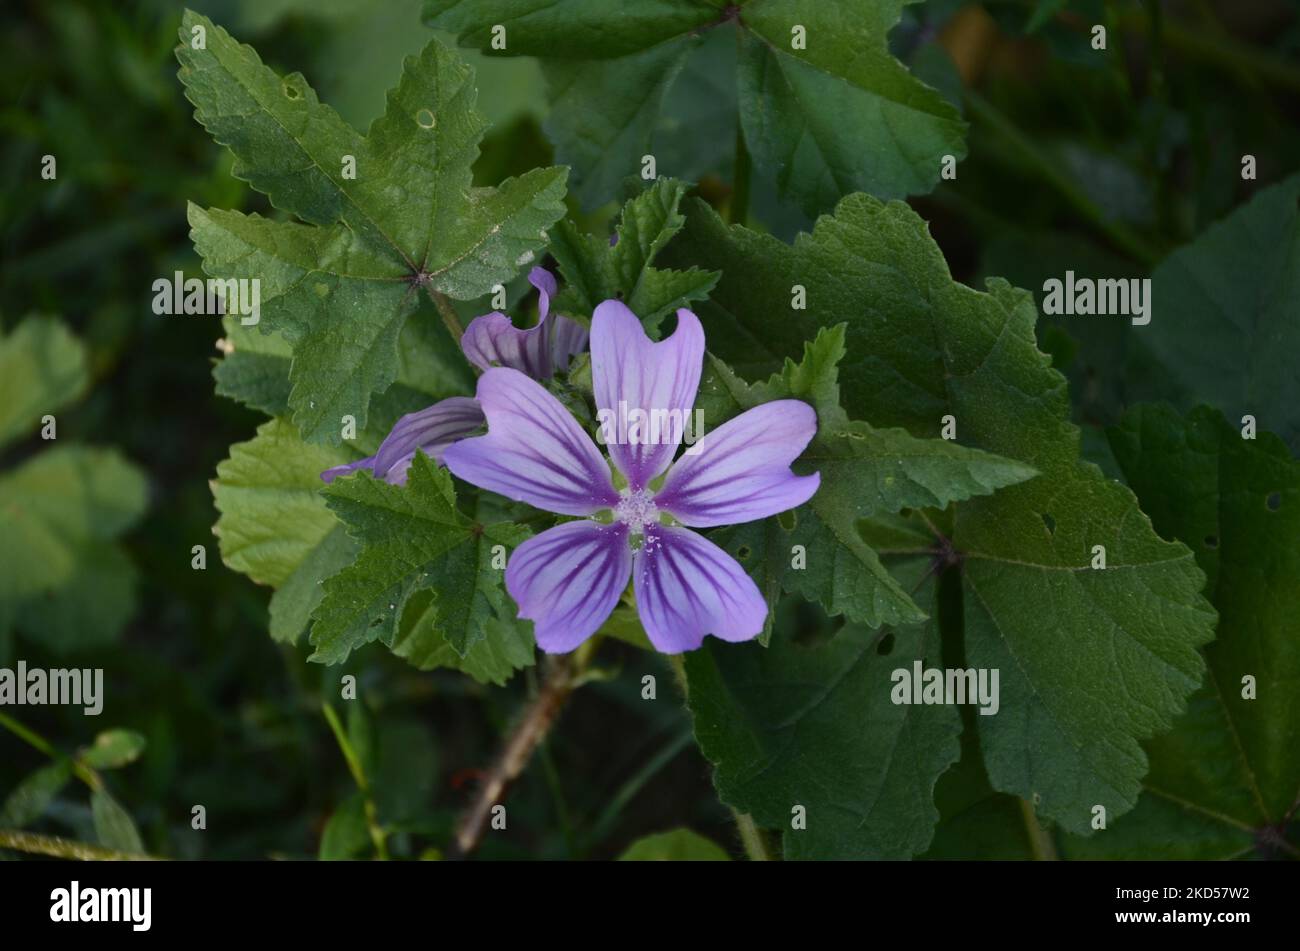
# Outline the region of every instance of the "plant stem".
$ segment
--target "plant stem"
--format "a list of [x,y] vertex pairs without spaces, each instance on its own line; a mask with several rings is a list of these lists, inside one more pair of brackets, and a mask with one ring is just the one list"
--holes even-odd
[[494,763],[482,780],[474,799],[456,827],[449,855],[461,859],[473,852],[480,842],[490,821],[494,807],[500,804],[512,783],[523,773],[538,747],[548,734],[593,657],[598,641],[594,636],[572,653],[551,658],[540,688],[510,732]]
[[1108,238],[1111,243],[1148,267],[1154,266],[1161,257],[1160,252],[1126,226],[1107,218],[1102,211],[1056,163],[1021,131],[1011,120],[978,94],[968,88],[965,92],[965,100],[971,113],[1007,143],[1025,164],[1051,186],[1083,217],[1096,229]]
[[1019,800],[1022,817],[1028,836],[1032,856],[1035,861],[1054,861],[1058,859],[1055,847],[1050,836],[1038,823],[1034,809],[1030,801],[1023,799]]
[[361,761],[347,736],[337,715],[333,709],[327,702],[322,702],[322,711],[340,748],[352,776],[363,798],[363,807],[369,833],[375,848],[377,859],[385,861],[389,859],[386,842],[386,834],[379,821],[377,808]]
[[752,861],[771,861],[775,858],[763,830],[758,827],[751,815],[739,812],[733,809],[733,813],[742,845],[748,858]]
[[61,754],[47,741],[38,734],[19,722],[0,712],[0,725],[42,753],[52,758],[60,758]]
[[[18,721],[4,714],[0,714],[0,725],[33,747],[53,760],[60,761],[68,758],[43,737]],[[93,791],[101,790],[104,785],[102,777],[93,769],[87,766],[75,757],[71,757],[74,775]]]
[[15,830],[0,830],[0,847],[28,853],[84,861],[166,861],[160,857],[139,853],[121,852],[77,841]]
[[463,334],[463,329],[458,315],[449,298],[441,292],[428,288],[428,293],[439,313],[445,326],[452,337],[453,341],[459,342]]

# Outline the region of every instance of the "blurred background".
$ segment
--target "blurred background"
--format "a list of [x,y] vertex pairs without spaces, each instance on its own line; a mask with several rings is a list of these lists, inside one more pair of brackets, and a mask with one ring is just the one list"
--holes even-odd
[[[0,324],[11,352],[0,360],[0,395],[54,385],[21,347],[56,358],[69,374],[56,445],[110,448],[120,516],[112,531],[80,526],[71,578],[31,596],[17,545],[1,543],[0,666],[103,667],[108,705],[98,718],[68,707],[0,708],[0,824],[90,842],[135,843],[155,855],[210,858],[369,857],[373,851],[350,759],[361,762],[391,835],[389,853],[406,858],[437,855],[511,718],[537,682],[531,669],[503,688],[481,686],[454,672],[422,673],[371,647],[349,660],[363,703],[338,703],[338,672],[305,662],[309,648],[275,644],[267,635],[267,592],[221,565],[211,529],[216,516],[208,483],[232,443],[249,439],[262,416],[214,395],[211,371],[221,327],[213,318],[153,315],[151,282],[179,270],[200,275],[185,225],[185,203],[268,212],[267,201],[230,175],[231,159],[194,120],[174,73],[180,3],[10,0],[3,9],[0,118]],[[959,178],[914,201],[959,280],[978,286],[990,274],[1034,290],[1066,270],[1135,277],[1260,189],[1300,169],[1300,16],[1288,0],[1120,4],[932,1],[909,6],[891,37],[896,54],[961,108],[971,127]],[[718,801],[680,705],[635,703],[641,674],[659,664],[661,690],[673,681],[668,667],[629,648],[601,660],[602,681],[583,688],[510,798],[514,836],[487,839],[481,857],[614,857],[643,834],[687,825],[738,855],[729,813]],[[405,57],[428,42],[418,0],[195,0],[190,4],[250,44],[279,72],[302,71],[321,97],[362,130],[380,111]],[[704,198],[721,207],[729,201],[735,105],[725,42],[680,77],[654,142],[661,172],[697,181]],[[494,122],[476,173],[489,183],[550,161],[543,76],[532,59],[492,59],[465,53],[479,71],[479,108]],[[1092,433],[1143,392],[1116,320],[1074,330],[1044,323],[1039,342],[1071,380],[1076,417]],[[17,488],[7,477],[46,449],[36,422],[0,406],[0,496]],[[811,222],[756,179],[753,224],[787,239]],[[1116,56],[1090,55],[1088,24],[1108,22]],[[682,136],[681,129],[717,118],[715,137]],[[75,338],[40,320],[18,333],[29,314],[60,318]],[[1257,179],[1240,178],[1241,154],[1257,156]],[[781,621],[815,628],[826,620],[809,613]],[[41,179],[42,156],[56,156],[57,178]],[[207,546],[207,569],[193,568],[193,545]],[[207,831],[192,829],[193,806],[205,807]],[[614,205],[582,218],[600,228]]]

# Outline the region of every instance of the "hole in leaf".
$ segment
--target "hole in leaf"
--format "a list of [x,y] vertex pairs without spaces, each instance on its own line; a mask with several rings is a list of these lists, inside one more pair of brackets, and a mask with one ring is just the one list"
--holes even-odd
[[1049,513],[1042,513],[1041,517],[1049,535],[1054,535],[1056,527],[1056,521]]
[[296,100],[300,99],[302,95],[301,91],[291,78],[286,78],[282,83],[282,92],[289,100]]
[[416,114],[415,118],[418,125],[423,128],[427,129],[431,129],[436,125],[436,120],[432,111],[428,109],[421,109]]
[[736,555],[738,559],[743,561],[748,559],[751,553],[749,546],[743,545],[736,550]]
[[1279,511],[1281,499],[1280,492],[1275,491],[1269,494],[1266,498],[1266,506],[1271,511]]
[[1218,547],[1219,543],[1217,536],[1211,535],[1205,536],[1204,543],[1205,547],[1212,549],[1216,549]]
[[892,633],[886,633],[879,641],[876,647],[876,653],[880,656],[887,656],[892,652],[895,642],[895,635]]

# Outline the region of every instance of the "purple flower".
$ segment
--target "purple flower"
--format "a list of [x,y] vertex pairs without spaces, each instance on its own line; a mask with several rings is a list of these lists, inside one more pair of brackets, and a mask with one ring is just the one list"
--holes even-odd
[[[557,315],[548,319],[550,301],[557,293],[555,277],[540,266],[532,269],[527,280],[539,291],[539,322],[528,330],[517,329],[506,315],[496,312],[473,319],[460,342],[468,361],[484,371],[495,365],[514,368],[542,381],[558,371],[567,371],[572,356],[586,348],[588,332],[574,320]],[[363,468],[393,484],[404,485],[417,448],[440,464],[446,448],[483,426],[484,417],[475,399],[455,396],[400,418],[374,455],[323,471],[320,477],[327,483]]]
[[[767,611],[762,595],[740,565],[717,545],[687,528],[742,523],[773,515],[806,502],[819,487],[819,475],[796,476],[789,467],[816,433],[816,412],[797,400],[777,400],[749,410],[706,435],[692,450],[673,463],[681,436],[681,427],[667,427],[653,443],[648,428],[609,448],[612,460],[628,486],[616,489],[608,464],[586,432],[554,396],[516,368],[493,368],[480,377],[476,396],[489,424],[487,435],[460,441],[444,452],[444,464],[461,479],[521,502],[562,515],[589,516],[547,530],[517,547],[506,569],[506,584],[523,617],[535,621],[536,642],[547,652],[569,652],[596,631],[615,608],[631,576],[639,615],[650,639],[658,650],[672,654],[699,647],[707,633],[732,642],[747,640],[761,632]],[[684,419],[693,405],[702,369],[705,336],[696,315],[682,308],[674,335],[656,344],[646,336],[637,317],[619,301],[609,300],[596,307],[591,330],[592,378],[598,410],[613,413],[626,406],[648,415],[675,411]]]
[[524,330],[515,327],[507,315],[497,312],[475,318],[466,330],[461,341],[461,347],[468,360],[482,371],[495,366],[511,367],[539,380],[549,379],[556,372],[566,372],[572,357],[583,350],[587,343],[587,332],[581,324],[562,316],[549,317],[550,300],[558,293],[555,277],[543,268],[534,267],[527,280],[539,291],[539,321],[534,327]]
[[325,483],[363,468],[368,469],[378,478],[400,485],[406,484],[408,470],[418,448],[439,464],[446,449],[458,440],[480,428],[486,420],[476,400],[467,397],[450,397],[419,411],[401,417],[373,455],[353,462],[328,469],[320,474]]

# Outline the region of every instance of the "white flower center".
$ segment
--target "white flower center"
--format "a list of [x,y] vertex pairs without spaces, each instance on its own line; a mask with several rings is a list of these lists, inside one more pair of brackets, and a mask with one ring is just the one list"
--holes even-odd
[[646,490],[633,490],[625,487],[620,494],[620,499],[614,510],[615,519],[628,526],[633,535],[642,534],[646,525],[658,522],[659,510],[654,503],[652,493]]

